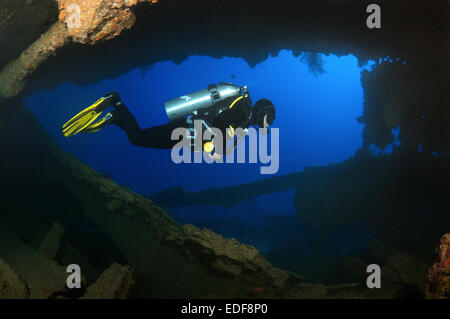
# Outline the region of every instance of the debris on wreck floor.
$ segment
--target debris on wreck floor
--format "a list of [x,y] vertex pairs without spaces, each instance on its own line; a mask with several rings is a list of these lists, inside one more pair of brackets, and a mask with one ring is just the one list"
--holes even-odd
[[[202,264],[204,271],[231,281],[232,285],[221,285],[225,290],[216,287],[216,293],[210,292],[203,296],[207,298],[367,298],[422,298],[425,282],[426,265],[407,254],[393,250],[376,242],[372,243],[372,252],[381,262],[383,270],[383,289],[369,290],[360,283],[341,284],[330,286],[308,283],[299,275],[275,268],[252,246],[241,244],[234,239],[226,239],[206,229],[201,230],[191,225],[185,225],[182,232],[171,233],[167,237],[167,241],[185,247],[185,253]],[[33,260],[33,265],[23,263],[23,258],[20,265],[7,253],[6,257],[21,270],[16,271],[0,257],[0,298],[74,298],[69,290],[52,280],[52,274],[43,272],[34,273],[34,266],[43,269],[52,263],[62,273],[64,269],[43,256],[37,258],[31,249],[20,251],[20,255],[28,255],[27,260]],[[81,299],[123,299],[128,298],[135,282],[134,270],[129,266],[124,266],[114,263],[100,275],[94,283],[82,291]],[[442,236],[439,253],[440,259],[428,272],[427,298],[448,298],[449,257],[448,252],[450,234]],[[361,278],[365,279],[366,264],[359,259],[349,260],[349,266],[361,274]],[[178,277],[177,284],[183,287],[183,280],[190,275],[190,269],[171,274]],[[8,234],[9,244],[19,240],[3,226],[2,235]],[[47,280],[54,283],[44,287],[38,286]],[[65,277],[59,276],[60,281],[64,282]],[[30,278],[30,284],[22,278]]]
[[[63,292],[66,288],[65,282],[66,280],[66,269],[60,265],[44,256],[36,250],[25,244],[5,225],[0,222],[0,258],[13,270],[17,273],[21,280],[15,278],[15,281],[9,281],[16,284],[15,288],[9,292],[19,291],[24,295],[26,290],[29,290],[29,297],[35,299],[49,298],[55,293]],[[9,274],[7,272],[2,274]]]
[[[361,289],[361,295],[365,298],[424,298],[425,294],[425,280],[427,265],[410,254],[404,253],[385,246],[378,242],[374,241],[370,243],[370,251],[372,260],[376,260],[382,271],[382,284],[380,289]],[[354,270],[359,276],[362,284],[365,283],[368,276],[366,271],[368,264],[357,258],[349,257],[347,261],[347,267]]]
[[51,229],[44,239],[44,240],[39,248],[39,252],[48,258],[54,260],[59,250],[60,246],[60,241],[64,233],[64,229],[63,228],[58,222],[54,223]]
[[446,299],[450,298],[450,233],[446,233],[448,234],[443,235],[440,241],[439,245],[437,249],[437,258],[435,263],[429,269],[427,275],[427,280],[426,297],[436,299]]
[[26,284],[23,280],[5,261],[0,258],[0,299],[22,299],[29,298],[29,289]]
[[[73,298],[74,294],[66,287],[66,281],[68,274],[65,267],[47,257],[53,257],[54,250],[44,249],[38,251],[25,244],[10,230],[4,224],[0,224],[0,299],[12,298],[17,299]],[[94,284],[85,289],[81,289],[78,293],[85,293],[81,298],[94,299],[106,298],[111,299],[126,298],[134,282],[132,277],[133,271],[130,266],[123,266],[115,263],[102,273]],[[48,235],[63,232],[62,226],[55,223]],[[52,236],[47,236],[41,247],[56,247],[53,245],[48,245]],[[82,285],[86,283],[82,275]],[[52,256],[47,255],[51,250]]]

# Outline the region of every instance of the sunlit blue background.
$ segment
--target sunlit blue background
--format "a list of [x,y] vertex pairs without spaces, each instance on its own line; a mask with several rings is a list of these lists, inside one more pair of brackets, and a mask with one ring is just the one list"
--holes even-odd
[[79,134],[69,139],[64,138],[60,131],[61,125],[84,107],[88,106],[104,93],[113,90],[118,90],[124,102],[136,117],[142,128],[166,123],[168,119],[163,106],[165,101],[206,87],[210,84],[225,81],[248,86],[254,102],[261,98],[269,98],[278,109],[274,126],[280,129],[280,164],[278,174],[301,171],[308,165],[326,165],[344,160],[354,153],[362,144],[362,126],[355,119],[362,114],[363,94],[360,79],[361,70],[354,56],[322,56],[324,73],[315,75],[308,70],[308,66],[290,51],[282,50],[277,57],[271,57],[252,68],[242,59],[225,57],[221,59],[193,55],[178,66],[170,61],[157,63],[151,67],[135,70],[116,79],[108,79],[86,86],[79,86],[69,83],[64,84],[52,91],[39,91],[26,100],[26,104],[44,126],[64,149],[99,171],[108,174],[117,182],[145,195],[154,193],[172,186],[181,186],[190,191],[201,190],[206,188],[233,185],[268,177],[260,174],[260,164],[172,164],[169,150],[146,149],[130,145],[124,132],[116,126],[110,126],[95,134]]

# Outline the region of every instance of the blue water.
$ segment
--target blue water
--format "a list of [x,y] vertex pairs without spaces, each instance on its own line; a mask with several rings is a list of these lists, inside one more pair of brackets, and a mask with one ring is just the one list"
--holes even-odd
[[149,67],[135,70],[116,79],[108,79],[86,86],[82,86],[66,83],[51,91],[40,91],[25,100],[28,107],[62,147],[65,151],[72,153],[95,169],[110,176],[117,182],[145,195],[154,193],[172,186],[181,186],[190,191],[238,184],[267,177],[260,174],[260,164],[172,164],[169,150],[160,150],[141,148],[130,145],[123,131],[113,125],[95,134],[79,134],[69,139],[64,138],[60,131],[61,125],[81,109],[91,104],[104,93],[113,90],[118,90],[124,102],[134,114],[142,128],[168,122],[163,106],[165,101],[206,87],[211,83],[226,81],[248,86],[253,102],[263,97],[272,100],[278,110],[274,126],[280,129],[280,163],[277,175],[301,171],[307,166],[341,162],[350,156],[362,145],[362,125],[355,120],[362,114],[363,93],[360,81],[361,68],[354,56],[322,56],[324,73],[316,75],[310,72],[300,57],[294,57],[291,51],[283,50],[275,57],[271,57],[252,68],[243,59],[226,57],[219,59],[202,56],[192,56],[179,65],[169,61],[157,63]]

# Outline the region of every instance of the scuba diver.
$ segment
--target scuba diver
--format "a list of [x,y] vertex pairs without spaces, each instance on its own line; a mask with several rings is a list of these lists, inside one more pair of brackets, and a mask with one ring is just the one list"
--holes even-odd
[[[115,124],[125,131],[131,144],[143,147],[162,149],[169,149],[175,146],[185,146],[189,143],[192,151],[206,151],[212,159],[220,159],[223,153],[227,154],[229,150],[225,151],[227,135],[234,140],[233,150],[237,147],[239,139],[243,139],[246,135],[238,137],[235,133],[235,128],[241,128],[245,131],[251,125],[262,129],[265,134],[275,118],[275,107],[269,99],[260,99],[253,106],[246,86],[240,87],[233,84],[220,82],[218,85],[212,84],[205,89],[173,99],[165,103],[165,109],[170,121],[166,124],[145,129],[140,128],[135,118],[122,101],[118,92],[111,92],[103,96],[93,104],[76,115],[62,126],[62,131],[65,137],[70,137],[80,132],[89,133],[97,132],[109,124]],[[217,147],[217,141],[214,133],[210,139],[201,140],[201,145],[197,145],[196,132],[193,122],[197,120],[201,122],[201,137],[206,130],[212,132],[211,128],[218,128],[222,133],[221,147]],[[186,128],[187,143],[183,145],[177,140],[172,140],[172,131],[179,127]],[[95,122],[106,109],[110,107],[114,108],[100,120]]]

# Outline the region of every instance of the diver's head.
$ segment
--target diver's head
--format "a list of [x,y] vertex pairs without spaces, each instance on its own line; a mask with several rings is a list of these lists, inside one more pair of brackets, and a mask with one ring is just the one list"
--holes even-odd
[[270,100],[266,99],[259,99],[254,105],[252,109],[252,113],[251,124],[260,128],[267,129],[273,122],[275,118],[275,108],[273,104]]

